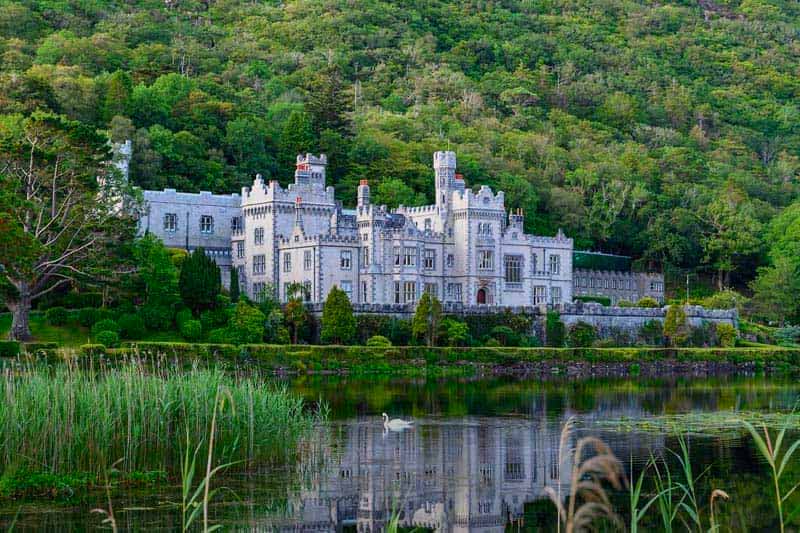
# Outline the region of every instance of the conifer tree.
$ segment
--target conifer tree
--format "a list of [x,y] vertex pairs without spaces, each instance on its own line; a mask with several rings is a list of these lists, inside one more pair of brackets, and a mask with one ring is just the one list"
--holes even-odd
[[441,319],[441,302],[436,298],[425,292],[418,303],[412,323],[412,333],[415,341],[424,343],[429,346],[436,346]]
[[233,266],[230,271],[230,298],[232,303],[237,303],[239,299],[240,295],[240,291],[238,274],[238,270]]
[[220,269],[213,260],[206,255],[203,248],[197,248],[185,261],[182,267],[179,280],[179,290],[184,303],[195,313],[212,308],[216,302],[216,297],[221,293]]
[[321,323],[321,342],[328,344],[350,344],[356,335],[356,322],[349,299],[345,293],[335,285],[329,293],[323,308],[323,313]]

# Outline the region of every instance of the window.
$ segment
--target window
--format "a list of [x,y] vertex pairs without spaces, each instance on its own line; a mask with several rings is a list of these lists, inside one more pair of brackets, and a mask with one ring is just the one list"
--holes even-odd
[[244,242],[242,241],[237,241],[236,246],[236,252],[237,258],[243,258],[244,256]]
[[532,270],[535,276],[537,274],[538,264],[536,252],[531,255]]
[[484,236],[492,236],[492,224],[489,222],[478,222],[478,234]]
[[393,250],[394,252],[394,265],[396,266],[400,266],[401,264],[401,250],[399,246],[395,246]]
[[370,262],[370,250],[369,246],[365,246],[363,249],[363,266],[369,266]]
[[362,240],[364,241],[368,241],[369,235],[369,233],[365,233],[363,234],[362,235]]
[[349,250],[342,250],[340,253],[340,268],[343,270],[350,270],[352,263],[352,252]]
[[453,268],[454,266],[454,255],[452,254],[448,254],[447,257],[447,267],[449,268]]
[[291,272],[292,267],[291,254],[290,252],[284,252],[283,257],[283,271],[286,272]]
[[264,229],[265,228],[261,227],[259,228],[255,228],[254,233],[254,244],[257,245],[262,245],[264,240]]
[[253,284],[253,290],[254,298],[258,301],[263,301],[265,296],[266,283],[262,282],[258,282]]
[[426,218],[424,221],[424,228],[426,231],[430,231],[432,226],[432,223],[430,218]]
[[177,214],[173,213],[168,213],[164,215],[164,230],[169,232],[173,232],[177,231]]
[[353,293],[352,281],[348,280],[342,280],[341,284],[341,288],[347,296],[348,300],[352,301],[352,291]]
[[546,304],[546,286],[535,286],[534,289],[534,302],[533,300],[534,305]]
[[417,251],[416,247],[404,247],[403,262],[403,266],[415,266],[416,260]]
[[368,286],[366,281],[362,281],[361,284],[361,299],[362,303],[368,303]]
[[412,281],[405,281],[403,287],[403,293],[404,303],[412,303],[416,301],[416,282]]
[[303,284],[303,289],[304,297],[305,301],[310,301],[311,299],[311,281],[305,281]]
[[450,301],[461,302],[462,300],[462,285],[459,283],[449,283],[447,286],[447,296]]
[[400,282],[395,281],[394,284],[394,303],[397,304],[401,303],[401,286]]
[[423,252],[423,267],[428,270],[433,270],[435,267],[435,261],[436,253],[434,249],[425,249]]
[[549,260],[550,262],[550,273],[556,275],[560,273],[560,255],[551,255]]
[[305,250],[304,253],[304,270],[308,271],[312,269],[312,251],[310,250]]
[[522,267],[522,257],[518,255],[507,255],[504,257],[505,269],[505,281],[508,283],[521,283],[522,279],[521,273]]
[[482,269],[487,270],[493,269],[493,250],[480,250],[479,253],[478,269]]
[[555,305],[560,304],[561,302],[561,288],[559,287],[552,287],[550,293],[551,291],[551,303]]
[[438,297],[438,284],[434,283],[425,283],[424,286],[424,292],[428,293],[429,295],[434,297]]
[[214,228],[213,221],[213,217],[209,215],[202,215],[200,219],[200,232],[202,233],[209,234],[213,233]]
[[254,255],[253,258],[253,274],[265,274],[265,266],[266,264],[265,259],[265,255]]
[[234,232],[238,231],[242,229],[242,226],[241,217],[232,217],[231,220],[231,230]]

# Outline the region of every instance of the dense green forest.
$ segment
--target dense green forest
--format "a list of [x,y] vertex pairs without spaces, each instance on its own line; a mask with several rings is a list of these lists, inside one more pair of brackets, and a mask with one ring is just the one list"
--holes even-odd
[[441,0],[394,2],[375,0],[263,1],[223,0],[29,0],[18,2],[0,1],[0,112],[8,116],[46,109],[133,143],[132,180],[141,187],[230,192],[250,183],[256,171],[286,183],[292,176],[294,154],[303,151],[328,153],[330,179],[344,203],[353,203],[357,181],[368,177],[378,202],[413,204],[432,199],[431,153],[438,149],[455,149],[468,185],[486,184],[505,190],[509,207],[523,207],[529,231],[550,235],[560,227],[576,239],[576,247],[632,255],[643,266],[681,274],[689,271],[714,284],[796,297],[800,251],[800,76],[800,5],[783,0],[713,0],[653,2],[624,0],[457,1]]

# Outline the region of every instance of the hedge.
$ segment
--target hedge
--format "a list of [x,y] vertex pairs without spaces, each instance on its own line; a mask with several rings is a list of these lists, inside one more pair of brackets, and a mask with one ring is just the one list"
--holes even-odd
[[540,347],[531,348],[501,347],[436,347],[414,346],[372,347],[365,346],[244,344],[239,346],[228,344],[178,343],[144,342],[126,344],[126,349],[114,350],[119,355],[137,354],[148,356],[162,355],[196,359],[237,361],[258,363],[271,368],[304,366],[332,369],[375,364],[414,365],[425,364],[442,366],[465,363],[502,364],[549,361],[606,363],[649,362],[672,360],[683,362],[719,362],[742,363],[753,362],[786,364],[800,368],[800,348],[671,348],[649,347],[599,348],[562,348]]

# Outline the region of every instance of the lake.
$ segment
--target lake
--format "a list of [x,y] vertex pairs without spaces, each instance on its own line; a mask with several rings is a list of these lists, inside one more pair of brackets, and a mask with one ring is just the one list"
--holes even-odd
[[[215,486],[226,487],[216,497],[210,515],[227,530],[255,530],[380,531],[394,512],[402,511],[401,525],[451,531],[553,530],[556,509],[545,495],[545,486],[568,493],[569,460],[560,462],[558,452],[562,426],[573,418],[576,427],[571,442],[584,434],[602,438],[623,463],[628,476],[635,479],[651,456],[663,457],[673,471],[678,462],[669,450],[680,451],[678,432],[683,433],[696,477],[702,511],[708,513],[708,496],[714,487],[727,491],[732,499],[718,504],[717,519],[727,531],[777,530],[777,522],[766,465],[736,420],[790,412],[800,399],[800,383],[790,378],[751,377],[571,380],[556,378],[524,380],[511,378],[415,380],[382,377],[352,378],[314,376],[284,380],[285,385],[311,402],[324,401],[330,408],[330,419],[300,451],[298,462],[215,479]],[[103,517],[90,510],[109,507],[104,494],[97,493],[76,503],[41,502],[0,506],[0,530],[14,522],[17,530],[80,531],[99,528]],[[113,495],[112,506],[120,530],[173,530],[180,527],[180,515],[172,504],[180,500],[179,487],[165,486],[157,490],[139,489]],[[414,428],[403,432],[385,432],[380,417],[382,412],[414,421]],[[612,498],[624,520],[628,512],[628,495],[612,493]],[[800,456],[788,468],[789,481],[800,482]],[[647,524],[655,528],[657,515],[651,512]]]

